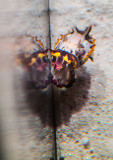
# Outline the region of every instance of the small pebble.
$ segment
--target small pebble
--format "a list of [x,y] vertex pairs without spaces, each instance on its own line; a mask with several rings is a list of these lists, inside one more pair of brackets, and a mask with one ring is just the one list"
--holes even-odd
[[80,140],[76,140],[75,143],[78,143],[79,141]]
[[89,144],[89,139],[86,137],[85,136],[82,140],[83,144],[85,148],[88,148]]
[[100,115],[99,111],[98,113],[97,111],[96,115]]
[[95,152],[93,150],[95,149],[91,148],[90,150],[90,154],[91,153]]
[[101,135],[101,132],[98,132],[98,135]]
[[96,122],[99,124],[102,122],[98,121]]
[[93,158],[97,155],[93,155],[91,157]]
[[90,105],[89,110],[94,111],[95,111],[95,106],[91,106]]

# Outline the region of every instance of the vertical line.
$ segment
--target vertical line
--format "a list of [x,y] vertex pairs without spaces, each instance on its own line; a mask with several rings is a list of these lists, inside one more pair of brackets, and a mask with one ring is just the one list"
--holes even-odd
[[[50,96],[51,96],[52,110],[53,118],[52,116],[53,121],[54,135],[54,143],[55,155],[54,156],[55,160],[57,160],[57,149],[56,134],[56,116],[55,111],[54,96],[54,90],[53,85],[49,86],[52,88],[50,88],[51,92]],[[51,18],[50,15],[51,17],[50,8],[50,0],[48,0],[48,7],[49,21],[49,49],[51,49]],[[50,65],[50,72],[51,70],[51,63]]]
[[50,0],[48,0],[48,8],[49,20],[49,50],[51,47],[51,20],[50,15],[51,17],[50,12]]

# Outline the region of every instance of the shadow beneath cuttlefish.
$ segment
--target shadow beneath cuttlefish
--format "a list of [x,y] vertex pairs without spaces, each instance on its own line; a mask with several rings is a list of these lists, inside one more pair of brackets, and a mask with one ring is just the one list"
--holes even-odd
[[91,80],[90,74],[87,72],[85,67],[82,67],[76,71],[78,76],[75,82],[72,87],[64,91],[58,91],[58,90],[54,92],[55,112],[56,110],[56,126],[59,126],[63,124],[68,124],[73,113],[79,112],[85,104],[88,99],[88,89],[90,88]]
[[80,111],[86,102],[88,98],[88,89],[90,88],[91,78],[89,73],[87,72],[85,67],[82,67],[76,71],[78,76],[75,82],[72,87],[64,90],[59,89],[55,87],[53,87],[54,89],[52,93],[51,91],[51,87],[47,88],[49,89],[45,91],[38,90],[34,90],[34,89],[27,91],[28,94],[27,95],[28,106],[31,111],[34,115],[39,117],[43,125],[45,126],[47,125],[51,127],[58,127],[62,125],[62,124],[66,124],[69,122],[72,115],[72,114],[77,112]]

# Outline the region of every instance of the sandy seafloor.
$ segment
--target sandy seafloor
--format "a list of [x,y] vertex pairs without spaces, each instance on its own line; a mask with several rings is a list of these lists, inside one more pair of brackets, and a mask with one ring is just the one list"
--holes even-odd
[[[58,159],[61,157],[67,160],[113,160],[113,0],[83,0],[85,1],[80,0],[52,0],[50,1],[51,43],[53,49],[55,43],[61,34],[66,34],[74,25],[81,29],[85,29],[85,27],[91,24],[93,28],[91,33],[96,40],[96,46],[94,54],[94,61],[93,63],[89,60],[84,66],[77,70],[78,78],[73,87],[63,92],[60,91],[55,88],[54,95],[55,93],[56,115],[57,125],[58,125],[56,134],[57,138],[57,149]],[[51,129],[49,121],[49,108],[43,105],[36,110],[29,109],[25,98],[25,94],[22,88],[21,78],[15,78],[17,83],[16,87],[14,87],[14,79],[15,71],[17,75],[24,73],[17,68],[12,62],[15,49],[15,40],[19,35],[28,34],[39,37],[47,48],[48,44],[48,40],[49,30],[47,10],[48,6],[46,0],[41,1],[37,0],[32,1],[28,0],[21,1],[13,0],[9,1],[7,0],[2,3],[0,11],[1,13],[1,31],[0,35],[1,65],[0,69],[1,75],[1,110],[3,137],[2,137],[5,148],[5,156],[7,160],[47,160],[54,155],[54,140],[53,129]],[[30,94],[32,95],[31,100],[35,101],[32,96],[36,96],[41,100],[45,99],[45,103],[49,104],[46,94],[43,92],[40,98],[40,93],[36,93],[33,90]],[[38,114],[34,114],[35,111]]]

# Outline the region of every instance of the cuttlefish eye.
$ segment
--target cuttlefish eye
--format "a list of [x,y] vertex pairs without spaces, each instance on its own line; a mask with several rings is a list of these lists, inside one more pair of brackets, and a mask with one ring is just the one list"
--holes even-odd
[[54,62],[56,61],[56,57],[54,56],[53,55],[51,59],[53,63]]
[[58,59],[58,63],[59,63],[63,61],[63,57],[61,56],[59,56]]
[[45,55],[42,59],[44,63],[47,63],[48,61],[48,57],[46,56]]
[[39,64],[40,66],[41,62],[41,60],[38,56],[37,60],[37,64]]

